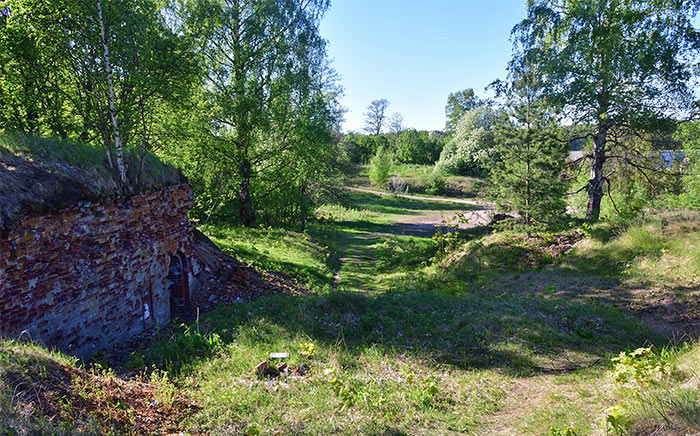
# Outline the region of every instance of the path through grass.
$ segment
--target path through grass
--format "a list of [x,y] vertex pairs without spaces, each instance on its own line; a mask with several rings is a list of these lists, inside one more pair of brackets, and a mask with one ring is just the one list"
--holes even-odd
[[[463,434],[544,435],[553,427],[574,429],[578,435],[601,434],[600,419],[606,409],[621,399],[610,378],[610,357],[624,350],[652,344],[664,344],[664,340],[635,318],[612,307],[539,290],[547,287],[550,276],[542,272],[530,292],[508,292],[513,276],[503,272],[490,276],[488,290],[483,281],[462,279],[459,274],[442,273],[427,260],[435,254],[431,228],[423,225],[421,218],[474,211],[478,206],[354,193],[351,206],[325,206],[318,211],[323,220],[309,229],[310,238],[278,230],[252,236],[231,228],[205,228],[218,244],[240,256],[260,257],[261,265],[283,268],[312,284],[319,292],[305,297],[273,296],[218,309],[204,317],[200,334],[190,329],[162,347],[182,347],[161,354],[180,357],[164,362],[153,353],[145,355],[145,363],[168,367],[185,393],[200,400],[203,409],[187,421],[192,431],[206,433],[346,435]],[[288,376],[257,378],[252,368],[277,350],[290,352]],[[204,342],[205,352],[186,347]],[[263,248],[251,246],[252,240],[262,242]]]

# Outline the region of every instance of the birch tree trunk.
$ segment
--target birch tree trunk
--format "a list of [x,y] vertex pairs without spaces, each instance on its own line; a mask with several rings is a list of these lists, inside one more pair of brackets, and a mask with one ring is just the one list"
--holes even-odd
[[103,17],[102,6],[102,0],[97,0],[98,17],[101,31],[101,36],[104,52],[104,64],[107,76],[109,95],[109,111],[114,133],[114,142],[117,168],[119,177],[119,181],[122,187],[126,187],[126,169],[124,164],[122,147],[116,114],[115,103],[115,96],[113,82],[112,68],[109,54],[109,50]]
[[603,169],[606,157],[607,128],[603,127],[599,131],[593,138],[594,143],[593,148],[590,176],[587,188],[588,192],[588,201],[586,213],[586,218],[590,220],[599,220],[601,201],[603,197],[603,186],[604,180]]

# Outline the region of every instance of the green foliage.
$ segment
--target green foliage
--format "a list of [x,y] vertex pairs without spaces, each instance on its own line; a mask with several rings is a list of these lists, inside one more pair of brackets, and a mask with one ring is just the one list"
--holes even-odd
[[168,372],[154,367],[149,376],[148,381],[155,386],[155,396],[156,400],[167,408],[171,408],[174,403],[176,392],[176,388],[169,376]]
[[700,210],[700,121],[682,123],[674,133],[673,139],[679,143],[684,156],[679,166],[682,173],[681,184],[679,192],[674,196],[668,196],[667,200],[664,206],[676,208],[682,208],[696,210]]
[[376,271],[383,272],[401,270],[407,271],[430,262],[427,261],[434,256],[436,251],[436,245],[431,241],[426,241],[422,239],[412,238],[402,239],[390,239],[372,246],[373,252],[376,259]]
[[374,156],[370,162],[370,168],[369,173],[370,181],[376,186],[381,187],[385,187],[390,178],[393,165],[393,156],[391,152],[383,147],[379,147]]
[[[33,0],[12,0],[7,2],[11,12],[0,32],[0,130],[15,130],[36,135],[56,137],[103,146],[106,150],[105,157],[113,160],[112,129],[108,115],[108,94],[103,47],[98,23],[96,2],[84,0],[62,0],[50,3]],[[165,4],[146,0],[102,0],[111,61],[115,70],[114,86],[117,97],[115,107],[124,148],[130,149],[136,158],[127,162],[128,174],[134,186],[141,182],[142,160],[148,159],[146,152],[169,146],[172,138],[159,124],[164,114],[187,98],[197,79],[196,57],[192,54],[190,41],[182,34],[169,27],[166,17],[171,13]]]
[[562,177],[566,164],[568,149],[567,141],[563,140],[561,132],[551,112],[548,111],[541,96],[542,91],[537,68],[528,63],[519,65],[512,62],[510,66],[510,81],[503,91],[507,99],[507,106],[496,128],[496,149],[500,159],[491,162],[489,184],[491,193],[504,213],[516,211],[525,223],[526,230],[530,232],[535,227],[550,227],[560,221],[566,211],[564,195],[569,187]]
[[577,434],[572,427],[567,427],[563,430],[560,429],[555,427],[551,427],[553,428],[550,428],[548,436],[577,436]]
[[566,210],[564,195],[568,187],[566,182],[561,178],[566,163],[567,151],[567,142],[560,139],[556,123],[542,107],[542,103],[534,100],[538,91],[536,81],[530,78],[535,71],[525,70],[516,73],[508,93],[509,99],[509,106],[504,117],[497,126],[496,149],[500,158],[492,163],[489,182],[490,191],[504,212],[516,211],[524,222],[528,233],[535,227],[546,227],[556,223],[562,218]]
[[203,334],[197,331],[193,327],[182,324],[175,331],[169,341],[160,342],[149,350],[142,356],[137,353],[131,356],[132,365],[137,363],[152,362],[164,371],[155,372],[155,377],[164,390],[163,395],[170,396],[171,392],[167,389],[168,379],[168,374],[179,374],[183,367],[195,360],[209,357],[220,351],[223,344],[221,337],[216,333],[209,333]]
[[299,344],[299,354],[307,359],[313,357],[314,354],[316,350],[316,345],[312,342],[305,342]]
[[676,122],[692,109],[694,103],[693,80],[696,56],[700,43],[692,19],[697,9],[691,1],[644,1],[626,0],[611,2],[592,0],[572,2],[564,8],[555,0],[528,1],[528,16],[513,29],[515,52],[510,69],[526,64],[535,65],[542,81],[543,98],[568,118],[589,126],[593,143],[590,178],[586,186],[588,194],[587,219],[598,219],[601,211],[601,201],[610,184],[608,175],[616,172],[610,166],[619,161],[647,174],[657,164],[636,140],[649,132],[670,132]]
[[443,195],[447,188],[447,184],[446,179],[442,172],[439,168],[435,168],[429,172],[423,177],[422,182],[426,187],[426,193],[433,195]]
[[389,143],[387,139],[384,135],[363,135],[351,133],[342,138],[339,145],[339,152],[344,160],[354,164],[361,164],[368,163],[380,147],[389,149]]
[[470,87],[450,94],[448,97],[445,109],[446,121],[445,132],[452,135],[456,130],[459,122],[467,112],[471,111],[485,104],[474,92]]
[[663,377],[669,373],[669,369],[664,361],[649,347],[638,348],[630,352],[622,352],[617,356],[611,359],[614,364],[613,376],[616,382],[622,384],[626,384],[633,382],[642,387],[658,383]]
[[[293,231],[270,227],[251,229],[219,222],[215,222],[199,228],[205,234],[225,252],[262,270],[284,271],[300,283],[314,289],[321,289],[329,287],[333,276],[333,271],[337,261],[331,248],[322,244],[315,238],[306,233],[298,233]],[[342,219],[348,211],[329,208],[328,212]]]
[[576,229],[577,233],[581,234],[582,236],[586,238],[590,238],[592,235],[592,227],[590,223],[588,222],[584,222],[577,228]]
[[399,134],[395,146],[395,151],[397,160],[402,163],[415,164],[434,164],[438,159],[443,146],[443,140],[442,135],[437,132],[417,131],[414,129],[409,129]]
[[489,163],[497,158],[494,127],[497,120],[497,115],[489,106],[485,106],[466,112],[458,124],[454,135],[448,140],[440,154],[440,158],[436,165],[439,170],[454,175],[481,176],[486,174]]
[[688,164],[683,173],[682,180],[682,191],[676,200],[674,206],[695,210],[700,210],[700,151],[691,151],[687,153]]
[[[106,163],[106,152],[104,146],[51,137],[42,137],[14,131],[0,132],[0,154],[7,153],[35,160],[50,162],[57,162],[80,168],[94,175],[96,183],[100,181],[114,179],[116,175],[110,170]],[[140,188],[157,187],[180,182],[180,177],[174,166],[162,161],[152,153],[147,150],[140,176]],[[125,155],[125,161],[136,166],[141,162],[140,150],[127,149]],[[102,182],[103,186],[109,183]],[[136,180],[132,181],[136,186]],[[136,176],[132,172],[131,176]]]
[[269,224],[304,223],[316,194],[323,191],[335,168],[337,150],[332,130],[342,113],[337,103],[338,88],[326,55],[326,43],[319,33],[319,21],[329,5],[325,0],[315,0],[303,4],[278,0],[228,2],[206,0],[183,2],[179,13],[184,29],[195,38],[208,83],[199,90],[197,106],[203,111],[192,115],[191,132],[200,139],[189,143],[192,149],[186,152],[200,168],[209,171],[204,182],[210,186],[207,199],[213,214],[221,207],[223,217],[235,216],[240,224],[250,227],[259,219]]
[[458,213],[453,216],[443,219],[439,225],[436,225],[436,230],[432,237],[432,239],[437,248],[437,253],[439,256],[443,256],[455,249],[464,239],[459,230],[460,224],[469,224],[468,220],[463,213]]
[[622,435],[627,433],[626,429],[630,425],[630,421],[627,415],[627,411],[623,406],[618,404],[611,407],[606,410],[602,419],[601,420],[601,424],[605,431],[617,435]]

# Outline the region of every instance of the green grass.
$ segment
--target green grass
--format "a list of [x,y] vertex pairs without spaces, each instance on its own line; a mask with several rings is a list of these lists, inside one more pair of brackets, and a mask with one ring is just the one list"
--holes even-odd
[[[661,286],[692,285],[692,273],[700,271],[697,215],[661,215],[625,225],[597,224],[590,229],[591,237],[561,259],[547,258],[544,249],[552,243],[552,235],[527,236],[508,233],[482,235],[459,250],[465,262],[456,263],[456,253],[437,262],[429,260],[437,251],[429,233],[403,234],[407,227],[397,221],[442,213],[448,217],[469,205],[354,193],[347,205],[324,205],[317,210],[318,219],[304,234],[277,229],[245,229],[217,224],[201,228],[224,250],[259,267],[283,271],[318,291],[301,297],[275,295],[229,306],[220,306],[200,319],[200,330],[187,325],[130,358],[141,368],[162,367],[175,382],[177,394],[196,399],[201,408],[182,422],[192,433],[223,434],[388,435],[421,434],[548,435],[552,429],[572,429],[579,436],[605,434],[605,418],[614,406],[623,411],[628,434],[644,435],[664,427],[671,436],[699,432],[698,405],[700,345],[674,346],[637,318],[612,306],[621,296],[610,290],[610,301],[600,302],[584,296],[588,292],[633,281]],[[633,387],[616,382],[614,355],[651,345],[666,370],[655,384]],[[293,371],[304,364],[307,374],[257,378],[253,368],[272,352],[290,352],[287,362]],[[313,344],[313,355],[303,354]]]
[[205,234],[223,250],[234,257],[264,270],[282,271],[290,275],[301,283],[317,289],[327,289],[331,286],[334,270],[338,267],[332,248],[321,243],[308,234],[273,228],[247,228],[222,224],[201,226],[200,230]]
[[637,284],[653,284],[669,288],[684,287],[690,288],[700,285],[700,216],[695,212],[668,212],[650,215],[635,222],[622,226],[603,223],[592,227],[593,237],[580,246],[570,263],[572,267],[584,272],[617,276]]
[[29,399],[38,397],[42,392],[64,383],[60,376],[62,372],[61,365],[72,367],[77,365],[77,359],[28,342],[18,342],[0,338],[0,434],[7,435],[24,434],[17,431],[23,431],[27,434],[45,434],[66,435],[73,434],[74,428],[70,422],[52,422],[44,416],[41,410],[37,412],[31,408],[25,409],[16,406]]
[[435,250],[435,246],[431,240],[433,229],[431,225],[420,226],[396,223],[399,221],[423,216],[441,214],[448,216],[477,208],[471,205],[445,202],[402,198],[391,195],[379,195],[354,192],[349,195],[350,205],[345,206],[331,205],[321,206],[317,211],[317,215],[321,216],[323,224],[313,226],[308,230],[316,239],[326,241],[344,260],[339,271],[341,288],[369,291],[385,290],[386,286],[379,278],[381,273],[387,274],[416,267],[428,262]]
[[[421,428],[443,433],[477,431],[489,415],[501,407],[509,381],[518,376],[531,376],[572,364],[585,365],[631,346],[642,345],[653,334],[616,310],[536,297],[505,295],[497,298],[463,290],[459,284],[425,280],[413,291],[394,290],[372,295],[353,292],[338,292],[301,298],[281,296],[265,297],[253,302],[218,308],[202,320],[223,344],[215,356],[202,358],[193,353],[180,353],[188,372],[180,377],[192,396],[202,399],[203,410],[191,420],[192,430],[208,432],[239,431],[258,426],[266,433],[295,430],[307,434],[342,434],[382,432],[390,429],[404,435]],[[275,351],[291,351],[290,365],[296,368],[306,360],[310,373],[304,377],[280,379],[271,384],[252,375],[253,366]],[[299,345],[308,342],[316,344],[315,356],[310,360],[299,354]],[[331,379],[336,376],[340,389]]]
[[[404,182],[408,185],[409,193],[422,196],[435,196],[425,193],[428,186],[427,181],[435,166],[428,165],[396,164],[392,167],[391,176],[399,177]],[[483,197],[485,194],[485,182],[481,179],[464,176],[447,175],[445,180],[447,191],[444,196],[453,197]],[[369,166],[359,166],[349,180],[350,186],[355,186],[375,189],[379,189],[369,181]]]
[[[249,259],[264,245],[267,266],[284,266],[289,272],[314,270],[327,277],[331,269],[318,257],[303,257],[327,247],[342,259],[338,289],[305,297],[273,296],[242,304],[218,308],[201,321],[209,327],[202,334],[215,348],[199,353],[180,349],[192,334],[180,332],[184,339],[172,339],[155,353],[143,356],[145,363],[164,364],[157,355],[180,356],[181,362],[169,362],[183,387],[192,397],[201,398],[203,409],[188,422],[193,432],[340,434],[497,433],[499,428],[512,428],[511,434],[547,434],[551,426],[575,429],[579,435],[596,434],[603,410],[625,399],[610,381],[610,358],[620,352],[651,344],[663,345],[665,340],[634,318],[610,306],[568,299],[546,292],[546,274],[526,292],[509,293],[508,275],[519,268],[508,259],[518,257],[509,252],[499,255],[505,267],[495,269],[489,279],[496,289],[482,290],[483,284],[443,271],[426,261],[436,250],[428,234],[421,236],[397,235],[396,219],[457,211],[462,205],[354,193],[348,206],[322,206],[317,213],[325,218],[308,229],[313,238],[275,230],[242,231],[224,228],[206,230],[220,244]],[[290,351],[289,365],[297,369],[304,361],[310,370],[306,376],[259,380],[251,371],[273,351]],[[656,246],[653,236],[631,236],[633,243],[611,236],[609,243],[625,245],[630,253]],[[310,360],[300,353],[300,344],[314,343],[315,354]],[[289,267],[288,262],[273,263],[275,258],[294,259],[305,268]],[[516,241],[499,236],[498,246],[505,249]]]
[[[98,179],[109,179],[114,177],[114,172],[108,167],[105,148],[80,142],[50,137],[42,137],[16,132],[6,131],[0,133],[0,155],[6,153],[38,161],[58,162],[82,169],[92,174]],[[179,180],[178,174],[174,167],[162,161],[151,152],[147,152],[141,181],[143,186],[149,187],[162,186],[166,184],[171,184]],[[140,149],[126,147],[124,151],[124,158],[128,168],[135,169],[140,167]]]

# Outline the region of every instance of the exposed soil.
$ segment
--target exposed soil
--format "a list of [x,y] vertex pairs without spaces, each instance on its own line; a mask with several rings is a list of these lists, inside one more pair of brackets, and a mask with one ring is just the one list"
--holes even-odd
[[445,202],[466,204],[475,205],[479,205],[489,207],[491,203],[482,201],[459,198],[431,197],[406,194],[399,194],[366,188],[352,187],[347,188],[352,191],[380,195],[393,195],[402,198],[429,201],[440,201]]
[[221,251],[212,241],[199,231],[195,229],[194,236],[196,251],[196,257],[203,269],[198,278],[201,284],[199,290],[193,295],[192,306],[198,307],[203,311],[210,311],[217,303],[229,304],[244,301],[250,301],[263,295],[279,293],[294,295],[302,295],[310,292],[310,290],[294,282],[292,277],[280,272],[261,271]]
[[[168,435],[185,434],[181,424],[185,418],[199,408],[195,401],[177,392],[174,386],[170,395],[162,388],[171,382],[167,381],[162,385],[156,385],[140,379],[125,380],[108,373],[90,372],[68,366],[42,355],[30,356],[25,367],[6,370],[0,383],[6,382],[13,389],[12,408],[18,415],[28,417],[39,411],[46,421],[44,431],[50,429],[53,423],[68,422],[74,427],[73,432],[84,434],[124,434],[147,435],[155,434]],[[26,355],[18,358],[27,359]],[[10,349],[9,353],[17,352]]]

